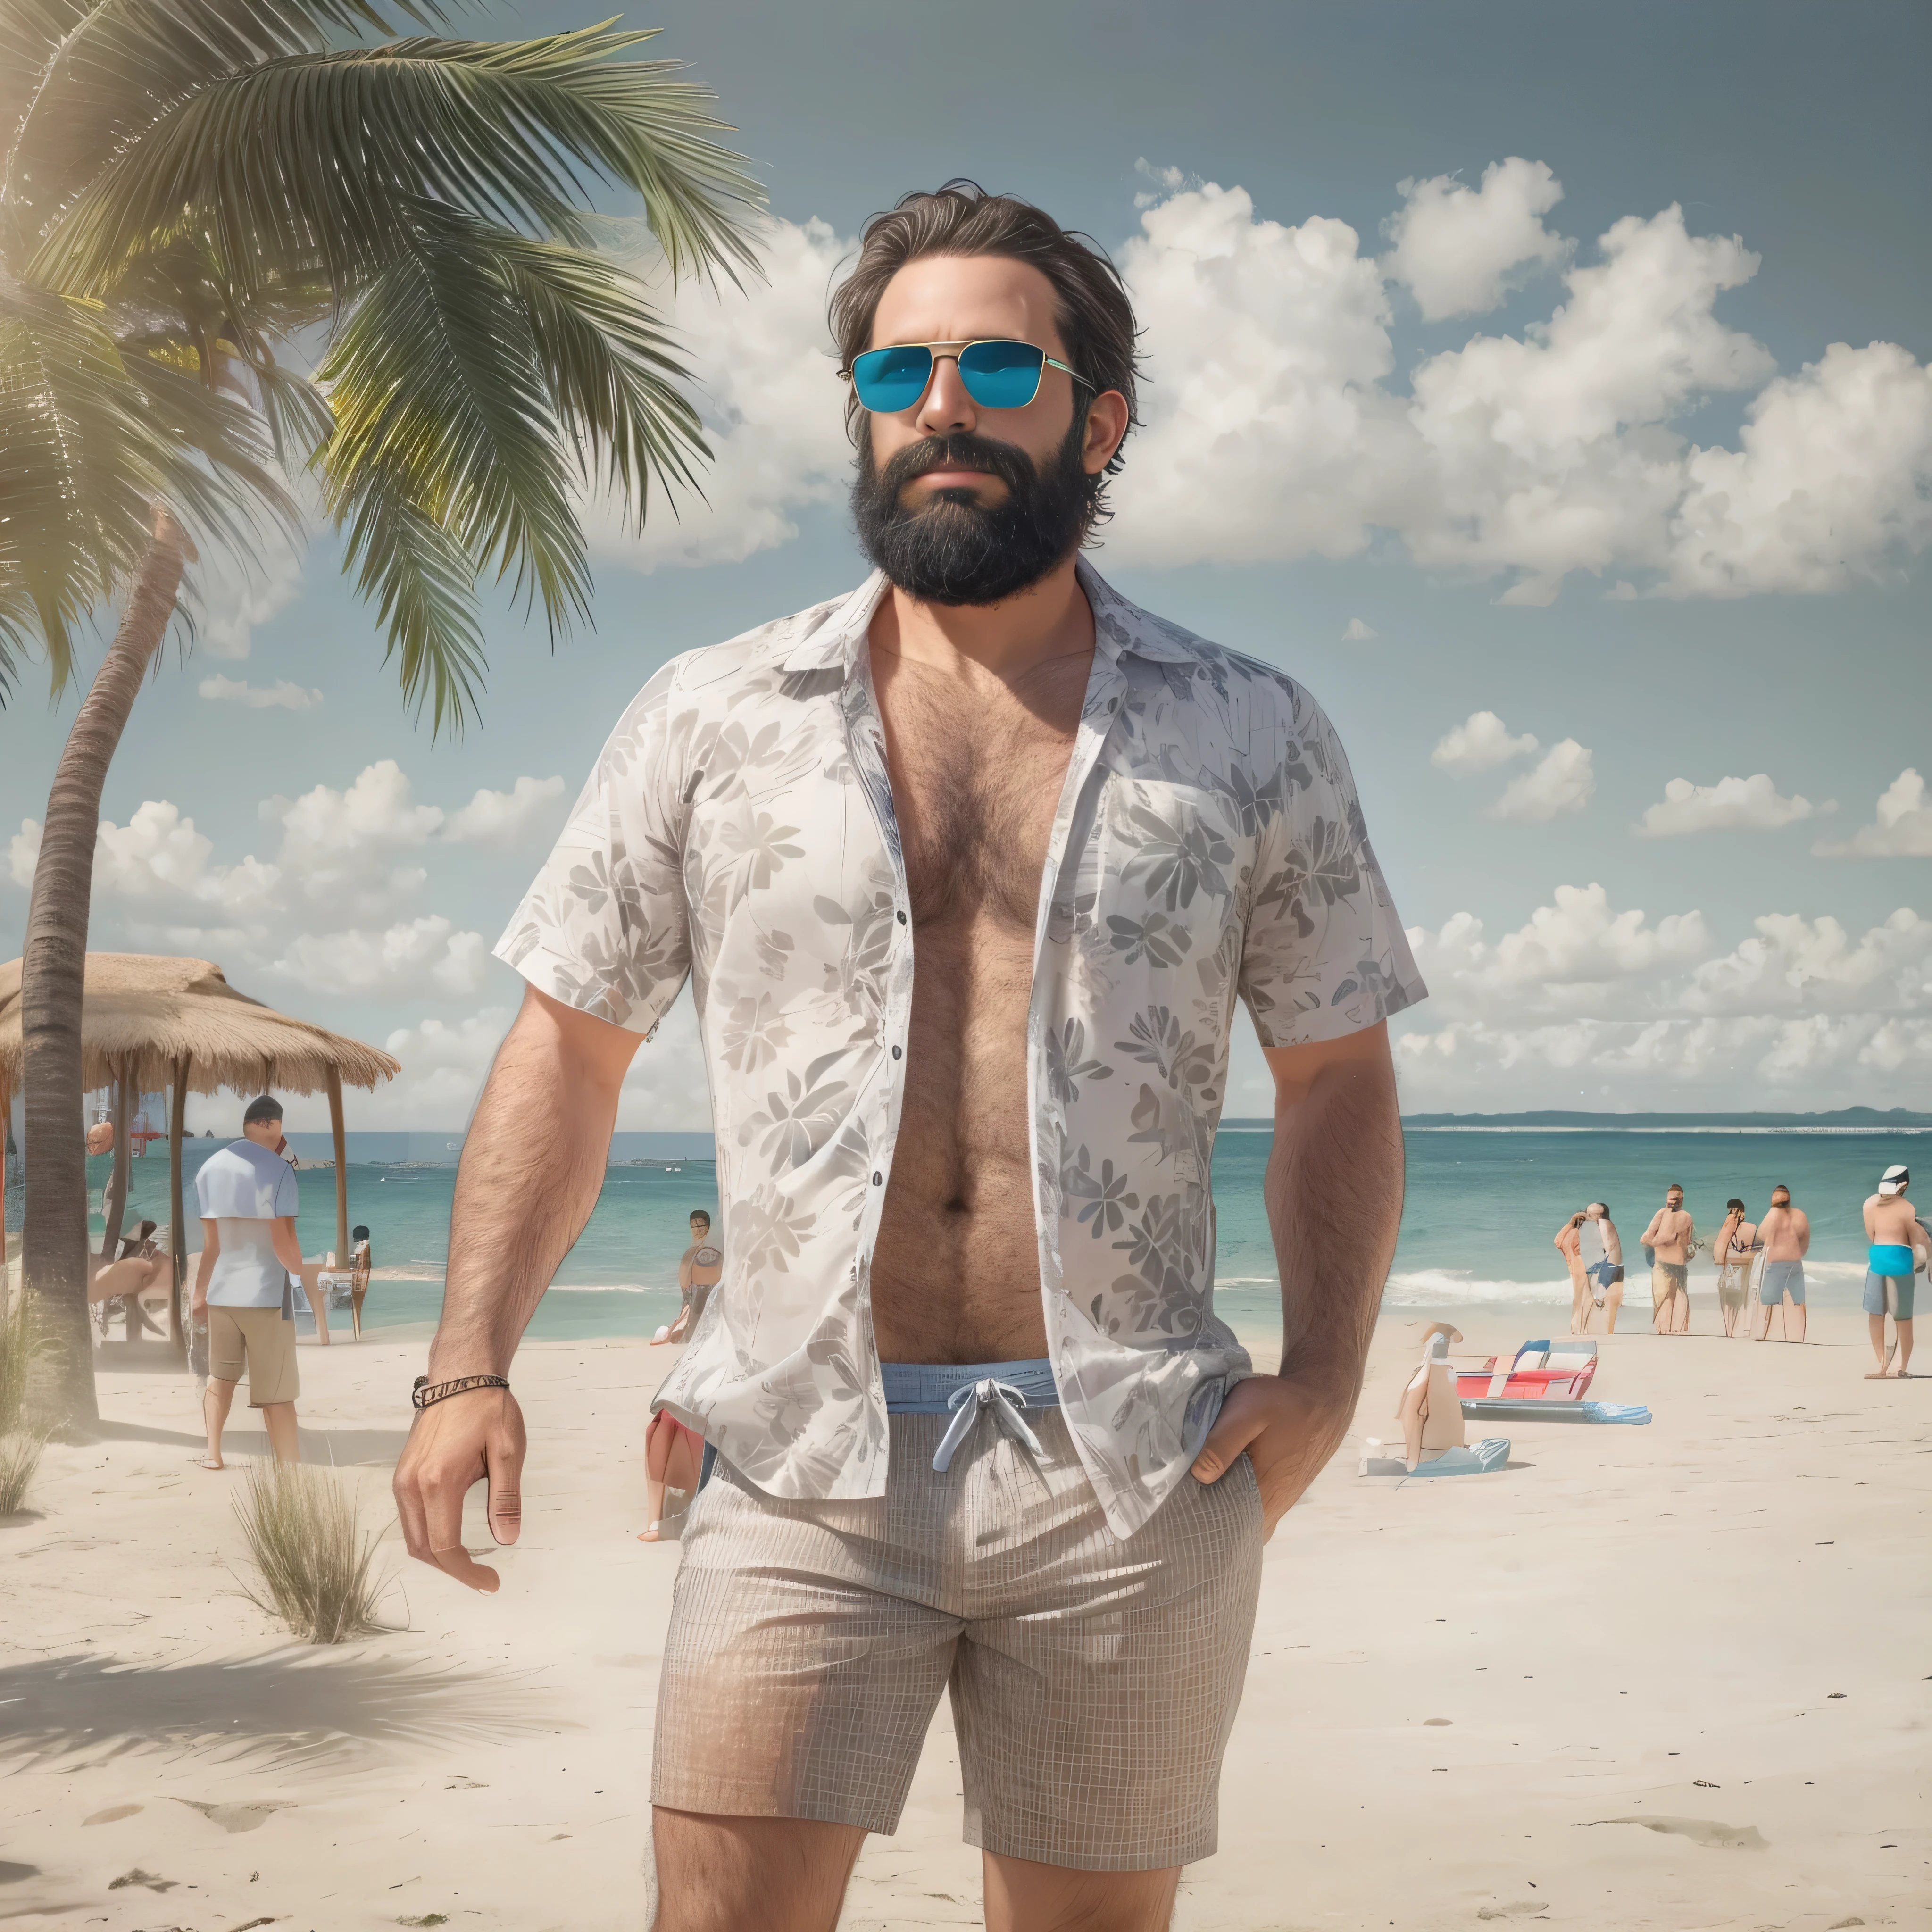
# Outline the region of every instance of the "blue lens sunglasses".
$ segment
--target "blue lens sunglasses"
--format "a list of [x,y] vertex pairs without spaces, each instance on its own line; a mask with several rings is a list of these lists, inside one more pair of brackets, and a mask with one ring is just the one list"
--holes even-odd
[[955,360],[964,386],[975,404],[983,408],[1006,410],[1024,407],[1036,399],[1047,365],[1066,372],[1073,380],[1098,394],[1091,382],[1036,345],[1010,338],[890,346],[858,355],[841,377],[851,382],[860,406],[872,412],[898,414],[918,404],[931,383],[937,358],[943,353]]

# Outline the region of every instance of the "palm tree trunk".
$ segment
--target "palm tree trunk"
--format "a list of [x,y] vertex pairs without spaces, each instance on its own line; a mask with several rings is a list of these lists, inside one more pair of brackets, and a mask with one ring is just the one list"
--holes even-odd
[[137,570],[118,631],[71,728],[50,791],[28,915],[21,982],[26,1176],[22,1275],[49,1346],[38,1356],[34,1405],[51,1420],[72,1427],[98,1421],[88,1307],[88,1189],[81,1109],[82,998],[93,862],[104,780],[142,680],[172,616],[189,545],[183,530],[165,506],[156,506],[153,539]]

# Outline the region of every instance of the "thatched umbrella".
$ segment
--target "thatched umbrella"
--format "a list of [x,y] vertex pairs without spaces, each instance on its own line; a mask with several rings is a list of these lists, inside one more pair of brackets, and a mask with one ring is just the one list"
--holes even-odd
[[[399,1062],[379,1049],[272,1010],[232,988],[218,965],[196,958],[90,952],[86,956],[82,1016],[83,1082],[88,1088],[117,1081],[125,1094],[171,1088],[170,1146],[174,1295],[170,1315],[175,1340],[184,1345],[178,1307],[188,1249],[181,1203],[182,1148],[188,1091],[211,1094],[221,1089],[306,1095],[324,1090],[328,1097],[336,1168],[337,1265],[348,1265],[348,1214],[342,1090],[345,1084],[371,1090],[400,1071]],[[22,1070],[21,961],[0,964],[0,1119],[4,1118]],[[128,1157],[124,1128],[116,1139],[116,1162]],[[4,1196],[0,1196],[0,1254],[4,1252]]]

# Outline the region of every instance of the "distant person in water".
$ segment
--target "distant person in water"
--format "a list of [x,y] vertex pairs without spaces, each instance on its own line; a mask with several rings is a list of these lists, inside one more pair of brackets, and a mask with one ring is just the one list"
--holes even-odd
[[249,1406],[259,1409],[276,1460],[291,1462],[298,1459],[296,1401],[298,1390],[290,1276],[312,1289],[316,1272],[304,1262],[295,1233],[299,1197],[295,1173],[273,1150],[282,1136],[280,1104],[266,1094],[250,1102],[244,1114],[243,1137],[210,1156],[196,1176],[204,1241],[191,1303],[193,1316],[208,1322],[209,1376],[202,1402],[207,1444],[200,1466],[214,1471],[223,1468],[222,1437],[236,1390],[245,1367],[249,1379]]
[[[675,1489],[688,1494],[696,1488],[703,1468],[704,1438],[662,1409],[652,1416],[646,1432],[648,1522],[639,1540],[659,1540],[667,1490]],[[680,1258],[678,1276],[682,1306],[674,1322],[658,1330],[651,1346],[685,1342],[696,1329],[711,1291],[722,1276],[722,1255],[710,1240],[711,1216],[703,1209],[694,1210],[688,1219],[692,1243]]]
[[1811,1237],[1808,1216],[1793,1205],[1789,1186],[1780,1183],[1772,1191],[1770,1208],[1757,1228],[1765,1254],[1754,1339],[1768,1340],[1773,1310],[1783,1307],[1782,1338],[1787,1342],[1804,1342],[1807,1329],[1804,1262]]
[[1568,1219],[1554,1236],[1554,1244],[1565,1259],[1572,1288],[1572,1309],[1569,1333],[1574,1334],[1583,1332],[1591,1304],[1591,1283],[1586,1273],[1581,1252],[1582,1229],[1587,1217],[1585,1210],[1580,1210]]
[[[1624,1294],[1624,1271],[1620,1235],[1613,1222],[1606,1202],[1592,1202],[1586,1208],[1583,1240],[1588,1247],[1601,1244],[1602,1258],[1586,1264],[1586,1273],[1592,1277],[1591,1296],[1592,1308],[1601,1308],[1606,1315],[1606,1334],[1613,1334]],[[1587,1332],[1591,1310],[1586,1310],[1582,1332]],[[1597,1240],[1590,1239],[1593,1226]]]
[[1654,1330],[1660,1335],[1688,1334],[1689,1324],[1688,1268],[1696,1240],[1694,1219],[1684,1209],[1683,1188],[1673,1183],[1667,1190],[1665,1204],[1653,1217],[1642,1239],[1643,1246],[1654,1251],[1652,1276]]
[[[1916,1275],[1926,1270],[1932,1240],[1906,1195],[1910,1176],[1904,1166],[1888,1167],[1876,1192],[1864,1203],[1863,1219],[1870,1246],[1863,1299],[1876,1366],[1866,1378],[1907,1378],[1912,1344]],[[1885,1332],[1888,1314],[1892,1319],[1895,1339],[1888,1349]]]
[[1747,1306],[1752,1265],[1762,1246],[1756,1226],[1748,1221],[1746,1204],[1735,1196],[1726,1202],[1726,1215],[1712,1242],[1712,1253],[1718,1268],[1718,1298],[1725,1335],[1734,1336]]

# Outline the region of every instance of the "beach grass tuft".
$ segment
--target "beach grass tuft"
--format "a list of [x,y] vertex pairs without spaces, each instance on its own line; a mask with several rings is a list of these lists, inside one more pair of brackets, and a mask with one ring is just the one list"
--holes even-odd
[[235,1509],[266,1594],[244,1588],[250,1601],[285,1622],[298,1639],[313,1644],[336,1644],[365,1635],[379,1628],[374,1612],[382,1583],[372,1574],[377,1538],[360,1532],[356,1499],[330,1472],[302,1465],[255,1462],[248,1466]]
[[44,1438],[38,1430],[22,1427],[0,1437],[0,1517],[13,1516],[21,1510],[28,1490],[36,1473],[44,1445]]

